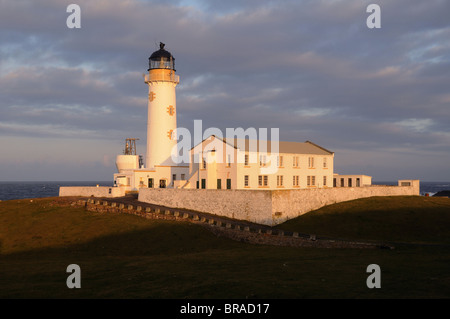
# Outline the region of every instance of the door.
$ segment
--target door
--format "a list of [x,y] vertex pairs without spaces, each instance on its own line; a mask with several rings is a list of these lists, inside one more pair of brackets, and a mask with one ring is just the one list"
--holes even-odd
[[154,179],[153,178],[149,178],[148,181],[148,188],[153,188],[154,186]]
[[166,180],[165,179],[161,179],[160,182],[160,188],[166,188]]

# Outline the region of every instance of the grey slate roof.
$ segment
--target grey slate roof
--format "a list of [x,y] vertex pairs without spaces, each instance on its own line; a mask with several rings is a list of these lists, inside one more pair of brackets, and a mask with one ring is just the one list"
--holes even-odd
[[[301,154],[327,155],[331,155],[335,153],[309,141],[304,142],[300,142],[280,141],[278,144],[278,153]],[[234,140],[230,141],[225,138],[223,140],[227,143],[242,151],[259,152],[259,145],[258,140],[240,139],[234,138]],[[270,140],[268,141],[261,141],[262,143],[267,145],[267,152],[270,152],[272,149],[272,144]],[[274,148],[276,147],[274,144]]]
[[[300,154],[325,155],[333,155],[334,153],[310,141],[300,142],[280,141],[278,148],[279,148],[277,153]],[[225,138],[221,138],[214,135],[212,135],[207,138],[202,141],[202,142],[211,137],[215,137],[216,139],[221,140],[231,146],[242,151],[259,152],[259,145],[258,140],[240,139],[235,138],[231,141]],[[270,139],[269,141],[262,141],[262,143],[267,145],[265,151],[270,152],[272,147]],[[195,149],[195,146],[190,149]],[[196,145],[196,146],[202,144],[200,143]]]

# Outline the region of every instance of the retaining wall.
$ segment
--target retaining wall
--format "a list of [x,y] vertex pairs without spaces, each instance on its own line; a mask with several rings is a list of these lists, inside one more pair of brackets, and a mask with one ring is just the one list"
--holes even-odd
[[245,220],[255,223],[273,226],[295,217],[330,204],[362,198],[377,196],[419,196],[419,181],[413,181],[410,186],[372,186],[362,187],[326,188],[291,190],[223,190],[201,189],[140,189],[138,199],[139,201],[162,206],[199,211],[231,218]]
[[256,223],[270,225],[271,215],[272,199],[272,195],[271,191],[259,190],[228,190],[206,189],[147,189],[140,189],[138,200],[144,202],[162,206],[192,210],[208,213],[235,219],[244,220]]
[[272,191],[272,225],[276,225],[285,221],[319,208],[336,203],[363,198],[382,196],[420,196],[419,182],[418,181],[410,186],[385,186],[383,185],[360,187],[328,188],[309,189],[278,191]]
[[67,187],[60,187],[59,192],[59,196],[71,196],[92,197],[90,196],[99,197],[121,197],[125,195],[125,189],[118,187],[107,187],[103,186],[95,187],[86,187],[71,186]]

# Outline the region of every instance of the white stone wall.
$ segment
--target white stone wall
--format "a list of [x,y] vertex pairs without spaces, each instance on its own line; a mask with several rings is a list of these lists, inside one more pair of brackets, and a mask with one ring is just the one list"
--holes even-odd
[[380,186],[337,188],[327,188],[288,190],[222,190],[200,189],[141,189],[139,193],[139,201],[176,208],[182,208],[224,216],[272,226],[324,206],[345,201],[374,196],[384,196],[419,195],[419,181],[412,181],[411,186]]
[[378,186],[356,187],[351,187],[324,189],[304,189],[296,190],[272,191],[272,211],[273,225],[278,224],[324,206],[336,203],[362,198],[378,196],[408,196],[413,195],[418,196],[420,193],[418,180],[413,182],[410,187],[390,186],[376,185]]
[[98,187],[85,187],[71,186],[69,187],[60,187],[59,194],[60,197],[69,196],[75,196],[92,197],[90,196],[99,197],[120,197],[125,195],[125,189],[120,187],[106,187],[102,186]]
[[176,208],[181,208],[214,214],[231,218],[250,221],[255,223],[270,224],[271,220],[271,195],[270,191],[247,190],[205,189],[140,189],[138,201]]

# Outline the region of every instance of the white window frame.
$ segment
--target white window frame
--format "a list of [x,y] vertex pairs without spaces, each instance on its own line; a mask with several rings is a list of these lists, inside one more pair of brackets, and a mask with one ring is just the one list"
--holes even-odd
[[279,187],[283,186],[283,175],[277,175],[277,186]]
[[310,168],[314,168],[314,157],[308,157],[308,167]]
[[293,156],[293,167],[295,168],[299,167],[299,157],[297,156]]

